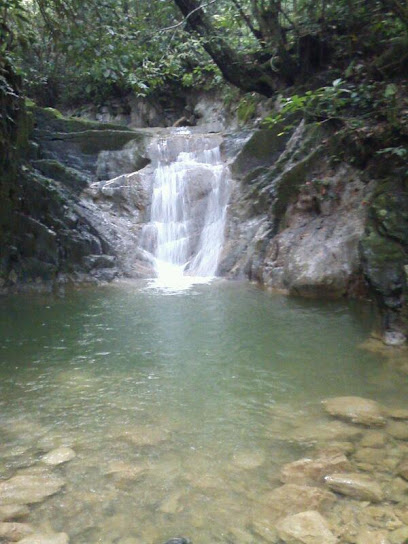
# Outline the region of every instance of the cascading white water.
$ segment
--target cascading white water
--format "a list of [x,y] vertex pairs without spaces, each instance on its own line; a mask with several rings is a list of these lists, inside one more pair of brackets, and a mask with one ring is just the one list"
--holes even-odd
[[214,277],[217,269],[219,256],[223,245],[228,195],[228,171],[220,156],[220,137],[187,134],[183,133],[160,139],[157,145],[157,164],[154,176],[150,222],[144,228],[142,236],[142,245],[155,257],[155,267],[159,283],[164,286],[186,285]]

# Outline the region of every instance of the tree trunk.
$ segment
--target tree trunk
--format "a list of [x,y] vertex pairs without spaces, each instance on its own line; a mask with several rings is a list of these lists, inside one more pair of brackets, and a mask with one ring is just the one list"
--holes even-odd
[[271,96],[276,90],[277,75],[273,73],[269,66],[260,66],[254,57],[245,55],[245,56],[239,54],[230,47],[219,33],[214,28],[209,18],[206,14],[197,0],[174,0],[176,4],[184,16],[189,27],[203,38],[203,47],[218,66],[226,80],[237,87],[246,92],[257,92],[266,96]]

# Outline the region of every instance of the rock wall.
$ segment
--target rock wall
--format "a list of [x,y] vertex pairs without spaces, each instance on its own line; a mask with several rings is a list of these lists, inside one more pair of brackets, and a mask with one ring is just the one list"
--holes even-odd
[[137,236],[144,218],[147,194],[143,185],[148,176],[140,176],[136,173],[150,163],[145,150],[155,133],[147,131],[136,131],[117,126],[65,118],[54,110],[34,108],[32,113],[34,129],[32,133],[30,162],[24,163],[12,185],[12,191],[17,195],[15,206],[7,206],[7,220],[2,233],[1,287],[3,292],[22,289],[59,288],[68,282],[111,280],[120,273],[138,277],[146,266],[139,262],[137,252]]
[[379,303],[386,342],[396,344],[404,341],[406,333],[406,266],[408,262],[408,195],[403,181],[389,171],[385,173],[376,167],[376,159],[374,154],[362,166],[356,166],[352,152],[343,149],[344,160],[339,160],[335,148],[337,142],[334,133],[317,125],[305,125],[303,120],[292,132],[279,136],[282,126],[272,130],[258,130],[250,136],[243,134],[237,145],[237,135],[227,135],[224,146],[226,158],[230,160],[234,186],[229,212],[227,239],[220,265],[220,274],[234,278],[247,277],[266,286],[300,296],[329,298],[374,296]]

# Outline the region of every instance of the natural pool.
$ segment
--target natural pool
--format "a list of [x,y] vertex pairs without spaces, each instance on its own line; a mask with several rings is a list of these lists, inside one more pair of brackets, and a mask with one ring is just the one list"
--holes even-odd
[[[405,408],[408,388],[402,376],[387,365],[383,356],[360,348],[374,326],[373,310],[369,305],[308,301],[268,293],[246,283],[218,281],[173,294],[149,288],[146,283],[128,282],[71,292],[62,298],[36,295],[12,296],[2,299],[0,311],[0,371],[1,411],[0,476],[3,480],[18,474],[62,477],[66,484],[58,493],[32,506],[26,520],[45,532],[64,531],[75,544],[159,544],[178,534],[191,538],[195,544],[215,542],[243,544],[274,541],[273,529],[267,526],[269,492],[280,485],[279,472],[282,465],[313,452],[314,448],[327,445],[327,436],[316,437],[313,429],[330,425],[330,419],[323,412],[319,402],[328,396],[355,395],[375,399],[390,407]],[[59,446],[70,446],[77,456],[68,462],[51,468],[41,462],[42,455]]]

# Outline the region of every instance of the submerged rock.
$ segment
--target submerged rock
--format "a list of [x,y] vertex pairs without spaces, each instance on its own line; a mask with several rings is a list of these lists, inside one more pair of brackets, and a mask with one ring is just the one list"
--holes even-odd
[[265,456],[262,452],[250,451],[245,452],[239,452],[234,454],[232,462],[236,467],[244,469],[252,469],[257,468],[262,465],[265,461]]
[[175,537],[177,538],[172,538],[164,543],[165,544],[192,544],[190,540],[183,537]]
[[406,409],[389,409],[387,412],[388,416],[393,419],[402,420],[408,420],[408,410]]
[[327,521],[323,518],[319,512],[315,511],[306,511],[295,515],[286,517],[277,524],[277,530],[280,539],[287,544],[334,544],[338,541],[329,528]]
[[357,537],[356,544],[389,544],[390,542],[387,536],[387,531],[371,531],[364,529],[359,533]]
[[374,502],[381,502],[384,498],[384,494],[379,484],[367,476],[357,473],[344,473],[342,474],[333,474],[326,477],[325,480],[328,487],[332,490],[343,495],[360,500]]
[[324,400],[322,403],[326,411],[332,416],[351,421],[351,422],[368,426],[372,425],[379,426],[384,426],[386,423],[385,413],[382,407],[376,402],[372,400],[353,396],[348,396],[344,397],[337,397]]
[[168,433],[161,428],[156,426],[142,425],[137,425],[129,428],[123,433],[119,436],[123,439],[132,444],[136,446],[154,446],[168,439]]
[[386,435],[381,431],[367,431],[364,435],[360,442],[361,447],[376,448],[381,448],[385,446],[386,442]]
[[175,492],[168,497],[168,498],[164,500],[160,507],[160,511],[161,511],[167,514],[175,514],[183,511],[184,507],[180,504],[180,500],[182,496],[182,492]]
[[35,533],[27,537],[26,537],[19,541],[19,544],[69,544],[69,538],[66,533],[57,533],[49,534]]
[[341,421],[313,421],[305,424],[297,428],[287,431],[281,435],[275,437],[288,442],[296,442],[303,445],[316,444],[330,444],[334,441],[353,441],[359,439],[362,434],[362,430],[354,426]]
[[125,480],[132,481],[137,480],[143,476],[146,472],[147,468],[142,465],[138,465],[122,462],[124,461],[112,461],[108,466],[104,473],[107,475],[111,475],[117,479],[121,480]]
[[42,457],[42,462],[48,465],[56,466],[62,464],[71,460],[76,457],[75,451],[68,447],[60,447],[49,452]]
[[399,465],[398,470],[398,474],[403,478],[406,480],[408,480],[408,459],[406,459]]
[[297,485],[293,484],[286,484],[278,488],[267,494],[263,501],[268,507],[270,518],[276,520],[285,515],[298,513],[307,510],[323,510],[329,507],[334,503],[336,499],[334,494],[323,489],[315,487]]
[[23,523],[7,522],[2,522],[0,525],[0,541],[4,540],[9,541],[15,542],[20,541],[25,537],[35,532],[31,525]]
[[29,514],[29,510],[27,506],[23,505],[15,504],[8,504],[0,506],[0,521],[8,521],[21,518],[26,516]]
[[391,421],[388,425],[386,430],[389,435],[396,439],[401,440],[408,440],[408,422],[400,421]]
[[302,484],[323,482],[325,477],[329,474],[349,470],[351,465],[345,455],[339,453],[330,455],[323,455],[315,459],[306,458],[284,465],[281,470],[280,478],[282,482],[289,483],[295,483]]
[[0,483],[0,506],[14,504],[31,504],[41,502],[46,498],[58,492],[65,484],[64,480],[55,476],[44,473],[40,475],[18,475]]

